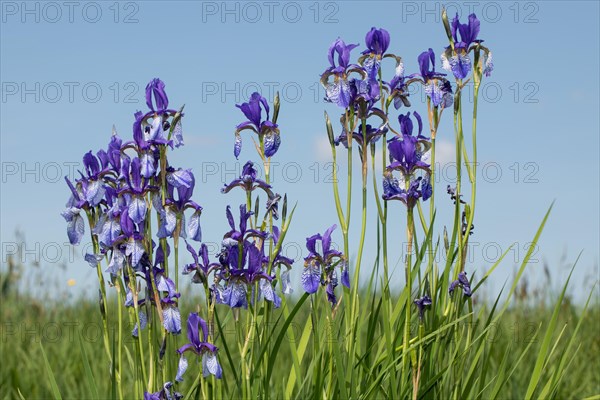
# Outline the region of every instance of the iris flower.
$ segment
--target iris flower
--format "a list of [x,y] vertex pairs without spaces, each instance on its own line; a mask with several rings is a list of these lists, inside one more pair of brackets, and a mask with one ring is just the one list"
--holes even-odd
[[417,307],[419,311],[419,317],[422,321],[423,320],[424,314],[425,309],[432,304],[432,301],[429,295],[425,295],[420,298],[414,300],[414,303]]
[[[303,288],[307,293],[312,294],[316,292],[320,284],[325,286],[329,301],[334,305],[338,302],[333,291],[338,283],[335,268],[340,262],[341,276],[341,280],[343,285],[350,288],[349,275],[345,258],[341,252],[336,250],[331,247],[331,235],[337,226],[333,225],[325,231],[324,235],[316,234],[307,238],[306,245],[309,253],[305,260],[305,266],[301,277]],[[316,247],[318,240],[321,244],[322,252],[320,253]]]
[[[203,376],[206,377],[211,374],[220,379],[222,376],[222,369],[218,361],[217,356],[218,348],[208,341],[209,332],[207,323],[195,313],[190,313],[187,322],[187,335],[189,342],[178,349],[177,351],[180,355],[176,379],[179,382],[183,381],[183,375],[187,369],[188,363],[184,355],[188,351],[202,357]],[[202,339],[200,336],[200,330],[202,333]]]
[[454,290],[458,287],[462,289],[465,296],[470,297],[472,296],[472,292],[470,284],[465,271],[459,273],[458,278],[458,279],[450,283],[448,291],[449,291],[449,294],[452,294]]
[[240,187],[248,193],[252,192],[258,188],[263,189],[270,199],[275,196],[271,190],[271,186],[261,179],[257,178],[257,172],[252,161],[248,161],[244,166],[241,174],[239,178],[234,180],[228,184],[225,184],[221,191],[223,193],[227,193],[236,187]]
[[[432,189],[430,181],[430,165],[427,163],[430,145],[429,139],[422,135],[422,120],[416,111],[414,115],[418,125],[418,134],[413,137],[413,125],[410,113],[399,116],[401,139],[397,136],[389,140],[388,147],[391,164],[385,169],[383,183],[383,200],[400,200],[409,208],[415,207],[417,199],[428,200],[432,193]],[[393,175],[393,171],[401,171],[398,179]],[[417,171],[422,171],[425,176],[417,176]]]
[[[325,87],[326,95],[325,100],[334,103],[340,107],[347,108],[351,103],[351,90],[348,75],[352,72],[358,72],[363,78],[367,77],[366,73],[362,70],[360,66],[354,64],[350,64],[350,52],[359,45],[357,44],[346,44],[340,37],[331,44],[328,53],[329,66],[321,76],[321,84]],[[331,83],[328,79],[333,76],[333,80]]]
[[418,60],[420,71],[420,75],[425,88],[425,93],[431,100],[434,107],[440,106],[443,108],[449,108],[453,103],[452,88],[449,81],[445,77],[446,74],[440,73],[435,71],[435,55],[431,47],[429,50],[424,52],[419,55]]
[[[475,14],[468,15],[468,23],[461,24],[457,13],[452,21],[451,28],[451,33],[453,42],[453,46],[447,46],[441,57],[442,61],[442,65],[445,70],[452,72],[456,79],[463,79],[467,77],[471,71],[472,67],[471,59],[468,54],[472,48],[473,43],[478,46],[484,41],[477,39],[480,29],[480,23]],[[481,46],[484,51],[484,75],[489,76],[493,70],[492,55],[488,49]]]
[[365,41],[367,49],[362,52],[363,56],[358,60],[365,70],[370,81],[375,81],[377,84],[377,77],[380,67],[381,61],[390,44],[390,36],[388,31],[384,29],[379,29],[372,27],[370,31],[366,34]]
[[[234,154],[237,159],[241,151],[242,143],[240,132],[244,130],[251,130],[264,140],[264,157],[272,157],[277,151],[281,142],[278,125],[270,120],[270,109],[267,100],[257,92],[253,92],[248,102],[240,105],[236,105],[244,114],[248,120],[240,124],[236,127],[234,147]],[[266,118],[262,120],[262,114],[263,108],[266,114]]]
[[[193,240],[197,241],[201,241],[202,235],[200,224],[200,218],[203,208],[191,199],[195,185],[195,180],[194,176],[190,170],[176,170],[169,166],[167,172],[167,195],[165,200],[166,204],[162,207],[162,200],[159,194],[155,193],[153,199],[153,203],[160,216],[160,226],[157,235],[160,238],[173,237],[178,219],[182,222],[180,230],[177,234],[184,238],[188,237]],[[195,210],[190,218],[186,228],[186,221],[184,212],[189,209]]]

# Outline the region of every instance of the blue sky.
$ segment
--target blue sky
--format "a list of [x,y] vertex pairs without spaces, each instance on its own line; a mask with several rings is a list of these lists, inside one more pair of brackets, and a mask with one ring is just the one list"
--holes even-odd
[[[186,146],[172,153],[171,164],[193,168],[198,181],[194,198],[204,207],[203,226],[205,241],[217,243],[227,228],[223,205],[243,202],[242,194],[220,195],[221,184],[234,178],[245,160],[257,160],[249,135],[244,137],[244,147],[238,163],[232,155],[234,126],[244,118],[235,106],[257,89],[268,97],[278,89],[283,97],[279,122],[283,143],[275,159],[274,188],[299,204],[289,236],[288,255],[299,257],[306,237],[337,222],[328,175],[331,171],[322,111],[337,115],[335,106],[323,103],[318,78],[327,65],[326,51],[336,37],[364,46],[364,34],[373,26],[386,28],[392,36],[390,51],[403,57],[407,73],[417,71],[416,56],[431,46],[438,54],[447,41],[438,15],[443,3],[375,1],[327,2],[201,2],[182,1],[94,2],[1,2],[0,69],[2,86],[0,132],[2,168],[1,213],[2,259],[12,252],[16,227],[25,233],[29,247],[20,255],[28,261],[39,259],[49,272],[55,271],[59,258],[69,263],[64,280],[75,278],[81,291],[94,287],[94,276],[82,259],[82,249],[76,249],[76,257],[69,255],[64,222],[59,214],[69,194],[60,176],[73,173],[85,152],[105,147],[114,124],[122,138],[130,137],[134,111],[145,108],[143,89],[154,76],[165,81],[172,106],[186,105],[184,128]],[[475,12],[481,20],[481,35],[493,52],[496,69],[483,86],[480,100],[478,137],[480,173],[473,258],[467,268],[479,275],[497,259],[497,252],[518,243],[497,272],[491,290],[498,289],[514,271],[549,204],[556,203],[530,269],[537,277],[545,260],[556,279],[564,279],[568,265],[584,250],[574,277],[577,289],[598,279],[599,227],[599,34],[597,2],[448,2],[449,14]],[[443,119],[438,138],[438,156],[442,160],[440,192],[452,181],[452,126],[450,112]],[[403,207],[391,204],[391,236],[399,245],[403,240]],[[438,196],[439,224],[451,224],[449,199]],[[374,261],[374,221],[367,236],[364,270]],[[359,240],[359,192],[355,193],[352,241]],[[422,93],[413,94],[413,110],[426,114]],[[399,268],[394,275],[400,283],[402,274]]]

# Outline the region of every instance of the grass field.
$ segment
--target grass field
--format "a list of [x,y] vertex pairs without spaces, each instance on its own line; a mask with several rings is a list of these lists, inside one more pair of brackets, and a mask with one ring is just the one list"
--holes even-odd
[[[3,399],[25,398],[40,399],[52,397],[51,385],[40,345],[44,348],[62,398],[90,398],[91,394],[84,366],[84,357],[88,358],[98,393],[111,393],[111,371],[102,347],[98,303],[88,300],[70,300],[62,303],[51,299],[35,299],[26,294],[17,295],[3,274],[4,290],[1,303],[2,327],[1,353],[2,359],[0,392]],[[520,399],[525,397],[543,340],[543,336],[552,319],[553,309],[546,305],[531,305],[526,293],[519,293],[512,305],[494,325],[485,338],[481,354],[469,351],[462,360],[459,370],[466,376],[475,368],[473,379],[466,383],[474,389],[457,388],[468,397],[491,398],[495,394],[497,382],[504,382],[496,394],[500,399]],[[543,384],[551,380],[561,361],[566,363],[560,381],[552,397],[560,399],[579,399],[597,395],[600,391],[599,357],[600,353],[600,336],[599,332],[600,310],[597,304],[591,305],[584,317],[582,305],[573,305],[566,295],[559,308],[556,326],[551,336],[552,347],[542,369],[540,380]],[[288,336],[280,349],[271,379],[272,393],[285,393],[291,369],[291,346],[311,348],[313,343],[291,342]],[[305,352],[302,369],[310,375],[303,377],[294,390],[294,398],[320,398],[320,390],[313,385],[315,366],[327,361],[313,358],[312,352]],[[379,324],[373,328],[369,322],[374,317],[370,302],[363,302],[364,308],[361,312],[365,317],[360,336],[365,348],[380,340],[383,330]],[[235,330],[229,308],[216,308],[227,322],[224,327],[225,336],[218,336],[216,344],[222,349],[226,339],[230,344],[231,357],[235,360],[238,352],[234,347]],[[433,379],[431,389],[423,394],[422,398],[439,398],[453,382],[450,376],[447,383],[444,378]],[[299,338],[305,326],[310,326],[309,307],[302,307],[290,328]],[[443,350],[424,359],[443,371],[457,355],[446,354]],[[133,398],[134,370],[126,370],[123,380],[125,398]],[[481,332],[492,305],[482,306],[473,322],[481,327],[474,332]],[[233,386],[236,372],[223,357],[224,383]],[[133,340],[130,334],[130,327],[124,327],[125,345],[133,352]],[[179,389],[184,394],[193,381],[188,378]],[[114,319],[109,322],[111,330],[118,327]],[[383,398],[383,393],[374,393],[371,398]],[[574,334],[576,340],[567,348]],[[184,338],[178,336],[179,344],[183,344]],[[436,377],[422,377],[427,382]],[[431,345],[424,351],[433,350],[435,346]],[[357,384],[365,388],[366,381]],[[182,316],[191,311],[183,309]],[[370,295],[365,291],[362,296]]]

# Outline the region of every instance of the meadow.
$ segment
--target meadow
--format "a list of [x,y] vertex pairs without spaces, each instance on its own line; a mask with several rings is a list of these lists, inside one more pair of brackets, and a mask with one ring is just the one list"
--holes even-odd
[[[67,299],[66,291],[52,284],[46,295],[35,298],[17,291],[19,284],[16,272],[38,274],[33,266],[16,266],[9,277],[6,267],[1,277],[2,299],[0,303],[2,319],[0,349],[2,364],[0,371],[0,391],[2,399],[44,399],[53,397],[52,385],[40,346],[43,346],[57,385],[63,398],[79,399],[92,398],[92,393],[113,393],[110,367],[102,350],[98,303],[89,299]],[[495,324],[490,336],[480,340],[475,348],[465,354],[462,369],[464,375],[476,373],[468,387],[461,388],[459,398],[475,398],[524,399],[543,343],[543,335],[553,320],[553,310],[549,304],[561,294],[544,290],[535,293],[518,290],[512,304]],[[572,304],[568,293],[560,305],[551,337],[552,349],[548,351],[540,381],[549,383],[562,363],[561,379],[551,397],[559,399],[572,399],[597,398],[600,391],[600,377],[598,373],[600,348],[599,322],[600,308],[597,301],[585,311],[582,305]],[[307,309],[302,309],[295,317],[297,324],[292,331],[297,333],[295,341],[286,336],[273,370],[271,389],[273,393],[285,393],[292,371],[290,365],[291,347],[313,348],[312,338],[300,340],[304,327],[311,327],[310,315]],[[323,392],[313,385],[318,375],[316,368],[329,362],[307,351],[301,362],[306,375],[296,383],[293,398],[323,398]],[[361,326],[361,340],[366,348],[381,340],[382,330],[381,323],[368,322]],[[126,398],[132,398],[135,379],[135,367],[131,366],[123,377]],[[421,398],[440,398],[444,391],[426,375],[423,381],[430,382],[431,390],[422,394]],[[371,309],[371,302],[366,302],[361,313],[367,321],[377,320],[377,315]],[[439,370],[447,370],[453,361],[443,354],[435,361]],[[224,381],[235,387],[235,369],[225,368]],[[482,305],[482,313],[478,318],[481,324],[489,317],[493,304]],[[225,337],[234,342],[235,329],[231,321]],[[89,365],[96,388],[92,391],[85,365]],[[357,386],[364,387],[369,375],[365,371],[362,380]],[[63,293],[65,302],[56,302],[56,293]],[[366,397],[371,398],[384,398],[383,391]],[[231,350],[232,360],[239,356],[235,346]],[[110,323],[111,330],[117,329],[117,321],[113,318]],[[130,335],[130,326],[123,329],[123,336]],[[183,388],[184,393],[193,383],[188,381]],[[369,292],[364,292],[360,297],[369,298]],[[203,398],[198,392],[191,398]],[[110,398],[102,395],[95,398]],[[326,374],[320,380],[327,380]],[[186,314],[191,310],[181,310]]]
[[[332,172],[331,193],[336,210],[317,232],[306,232],[305,259],[289,259],[282,250],[288,231],[294,227],[297,204],[291,192],[279,194],[269,172],[280,146],[285,146],[285,127],[279,125],[280,113],[289,112],[277,93],[270,99],[255,91],[246,102],[235,105],[243,115],[231,133],[233,156],[248,158],[237,178],[221,187],[227,224],[218,252],[208,252],[206,230],[214,237],[214,227],[204,226],[198,193],[208,197],[212,188],[198,187],[192,166],[173,165],[171,153],[186,144],[183,123],[192,114],[159,77],[151,80],[144,91],[147,110],[134,112],[131,132],[121,138],[114,127],[106,148],[84,153],[80,175],[65,177],[66,208],[55,211],[64,218],[70,245],[79,246],[87,236],[91,243],[81,265],[98,279],[86,297],[63,296],[51,279],[61,279],[60,271],[22,265],[18,257],[8,257],[2,271],[1,398],[93,398],[162,400],[181,399],[467,399],[600,398],[597,281],[591,280],[581,302],[574,303],[570,282],[578,263],[571,264],[568,277],[554,285],[534,279],[527,271],[554,205],[548,201],[538,225],[531,228],[530,245],[511,277],[496,294],[485,289],[511,248],[483,269],[468,260],[470,239],[477,234],[478,122],[480,84],[494,72],[491,44],[496,38],[480,39],[480,22],[475,14],[450,19],[443,10],[439,35],[445,34],[448,43],[438,51],[428,48],[417,56],[418,72],[405,73],[403,58],[391,52],[389,31],[374,27],[366,33],[363,50],[339,37],[329,46],[326,68],[320,75],[327,105],[336,109],[324,112],[322,133],[331,149]],[[455,159],[456,181],[445,188],[436,183],[436,136],[443,118],[452,120]],[[410,87],[419,86],[426,95],[425,104],[412,104]],[[376,249],[365,251],[366,233],[376,232]],[[467,84],[473,87],[473,102],[462,100]],[[392,235],[391,224],[401,225],[406,235]],[[438,210],[443,208],[451,217],[438,222]],[[402,273],[393,275],[394,260],[400,260]],[[391,207],[402,212],[402,217],[391,219]],[[183,252],[194,261],[183,264]]]

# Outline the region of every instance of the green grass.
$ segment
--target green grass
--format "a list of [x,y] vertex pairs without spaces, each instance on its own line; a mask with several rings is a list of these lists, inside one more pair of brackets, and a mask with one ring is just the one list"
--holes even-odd
[[[435,340],[424,347],[424,363],[429,363],[441,372],[440,376],[422,376],[422,398],[438,398],[449,390],[456,393],[458,398],[492,398],[495,393],[499,399],[526,397],[540,352],[544,349],[546,329],[552,324],[553,328],[549,334],[547,356],[543,361],[535,396],[539,396],[547,383],[551,381],[564,355],[568,356],[558,384],[551,394],[553,398],[583,398],[600,393],[600,378],[598,374],[600,343],[599,327],[600,309],[596,303],[583,315],[583,306],[572,304],[566,297],[555,310],[547,305],[530,306],[524,301],[517,301],[496,321],[478,346],[477,336],[482,332],[493,304],[475,310],[472,323],[480,325],[473,331],[474,346],[461,355],[462,347],[436,347]],[[1,301],[2,335],[0,350],[2,357],[0,392],[3,399],[19,398],[19,392],[26,399],[56,398],[56,389],[65,398],[92,398],[96,389],[102,399],[113,392],[110,367],[103,349],[98,304],[90,300],[72,301],[67,304],[47,304],[22,295],[17,299],[9,293]],[[281,345],[272,364],[271,389],[274,398],[282,398],[290,381],[290,372],[296,374],[293,398],[322,398],[320,388],[314,386],[315,381],[327,385],[330,365],[328,360],[313,357],[313,340],[305,334],[310,331],[310,307],[300,307],[288,331],[293,330],[297,342],[291,343],[298,352],[300,374],[296,373],[288,334],[280,337]],[[366,322],[358,327],[363,349],[369,349],[355,367],[365,379],[362,394],[372,385],[368,398],[391,397],[385,392],[386,378],[384,368],[372,368],[379,360],[390,355],[377,353],[378,343],[384,341],[382,321],[376,318],[378,307],[373,307],[370,301],[362,301],[360,313]],[[223,307],[218,310],[225,334],[216,341],[222,350],[224,338],[229,344],[233,366],[227,361],[223,350],[221,360],[225,375],[223,382],[228,393],[235,393],[234,372],[238,355],[235,342],[233,322],[230,312]],[[132,398],[135,369],[126,369],[123,379],[124,398]],[[467,321],[463,320],[439,335],[440,344],[450,331],[466,332]],[[348,360],[345,353],[335,350],[336,364],[342,363],[348,368]],[[451,388],[456,373],[463,375],[463,387]],[[189,376],[178,389],[184,394],[194,381]],[[45,351],[53,376],[49,375],[41,345]],[[126,341],[128,349],[133,352],[133,339]],[[333,342],[333,349],[341,349],[343,343]],[[110,320],[110,329],[116,329],[116,321]],[[359,295],[364,298],[369,294],[364,290]],[[128,327],[124,337],[131,338]],[[418,335],[418,328],[413,326],[414,335]],[[461,362],[451,364],[453,357]],[[183,309],[182,316],[192,310]],[[574,337],[571,348],[566,347]],[[323,339],[322,345],[327,346],[327,340]],[[282,312],[275,311],[276,318]],[[327,324],[324,318],[319,324]]]

